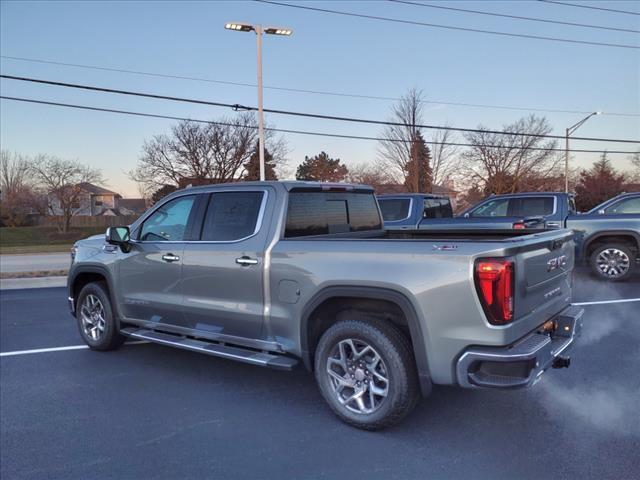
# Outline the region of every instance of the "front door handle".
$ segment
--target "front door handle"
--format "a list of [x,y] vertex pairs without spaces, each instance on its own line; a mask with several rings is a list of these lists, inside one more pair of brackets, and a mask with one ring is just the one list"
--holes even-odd
[[162,259],[165,261],[170,263],[175,262],[180,260],[180,257],[171,253],[168,253],[164,255],[163,254]]
[[236,263],[243,266],[247,266],[254,265],[258,264],[258,260],[256,259],[251,258],[247,256],[242,256],[244,257],[236,258]]

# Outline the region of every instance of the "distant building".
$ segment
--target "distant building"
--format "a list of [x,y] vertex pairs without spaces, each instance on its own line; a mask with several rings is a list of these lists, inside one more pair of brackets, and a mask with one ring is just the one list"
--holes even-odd
[[[77,185],[80,191],[78,199],[72,206],[74,216],[140,216],[147,208],[145,199],[125,199],[118,193],[90,183],[86,182]],[[50,215],[62,215],[63,213],[58,200],[55,196],[49,196]]]

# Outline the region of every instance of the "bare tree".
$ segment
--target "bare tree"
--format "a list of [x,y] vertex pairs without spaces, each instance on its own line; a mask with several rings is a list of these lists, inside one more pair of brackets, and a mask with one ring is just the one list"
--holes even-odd
[[71,218],[81,210],[82,183],[103,183],[103,178],[100,170],[83,164],[77,161],[61,159],[53,156],[39,155],[29,165],[37,187],[46,195],[47,199],[49,212],[53,214],[60,213],[59,229],[65,233],[69,230]]
[[640,182],[640,151],[637,151],[629,157],[629,161],[631,162],[632,168],[630,175],[629,175],[631,179],[635,181]]
[[392,184],[396,181],[393,176],[389,174],[387,170],[381,161],[371,161],[373,162],[356,164],[349,167],[349,171],[346,180],[351,183],[370,185],[377,190],[380,186]]
[[[145,143],[137,168],[129,173],[131,178],[143,186],[146,191],[152,191],[163,185],[178,185],[182,179],[208,180],[212,183],[230,182],[240,180],[245,172],[245,165],[248,164],[258,139],[257,123],[253,114],[246,112],[234,118],[222,118],[216,123],[206,124],[188,121],[183,121],[172,127],[170,134],[157,135]],[[286,145],[282,139],[278,139],[268,130],[266,134],[267,145],[276,165],[283,162],[286,154]]]
[[2,197],[0,204],[0,215],[4,223],[9,226],[20,226],[26,224],[29,214],[37,212],[39,205],[38,198],[35,193],[31,184],[29,173],[29,162],[27,158],[19,154],[10,152],[3,149],[0,153],[0,189]]
[[[414,88],[408,91],[393,108],[390,120],[395,125],[389,125],[384,128],[380,136],[378,152],[381,160],[395,178],[397,183],[402,183],[409,185],[417,183],[410,178],[416,164],[420,171],[424,166],[428,170],[429,166],[418,160],[414,161],[416,156],[422,153],[421,143],[424,142],[421,129],[418,125],[422,124],[423,116],[423,107],[422,92]],[[426,176],[417,174],[419,179]]]
[[464,135],[466,142],[473,145],[462,154],[465,169],[464,173],[469,183],[478,185],[487,193],[510,193],[528,189],[537,190],[545,188],[545,183],[559,176],[562,157],[553,149],[557,147],[557,140],[549,140],[543,137],[553,131],[546,118],[530,115],[502,128],[504,133],[493,133],[486,131],[482,126],[478,127],[481,132],[469,132]]
[[458,156],[459,147],[450,143],[455,143],[455,136],[453,131],[445,129],[443,130],[436,130],[432,136],[431,145],[431,158],[432,180],[432,185],[444,185],[458,175],[460,171],[460,164]]

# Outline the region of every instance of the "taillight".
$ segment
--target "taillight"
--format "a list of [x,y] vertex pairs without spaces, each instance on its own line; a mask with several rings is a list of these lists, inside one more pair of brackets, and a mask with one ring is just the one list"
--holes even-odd
[[526,227],[524,223],[520,222],[521,223],[514,223],[512,226],[513,229],[525,229]]
[[505,259],[480,259],[476,261],[475,270],[475,279],[476,287],[489,322],[496,325],[500,325],[508,323],[513,320],[514,301],[513,294],[513,285],[514,279],[513,262]]

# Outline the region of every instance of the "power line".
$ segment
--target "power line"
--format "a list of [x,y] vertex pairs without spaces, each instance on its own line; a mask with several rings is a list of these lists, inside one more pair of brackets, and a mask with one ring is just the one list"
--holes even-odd
[[[133,96],[220,107],[231,108],[235,110],[257,111],[257,107],[187,98],[115,89],[70,83],[1,74],[0,78],[56,86]],[[388,126],[407,126],[404,123],[360,118],[329,115],[274,109],[263,109],[264,112],[282,115],[357,123],[361,123]],[[443,126],[417,124],[413,127],[428,129],[446,130],[470,133],[478,133],[535,137],[555,139],[564,139],[564,136],[547,134],[537,134],[518,132]],[[621,143],[640,143],[640,140],[598,138],[592,137],[581,137],[571,136],[573,140]]]
[[547,19],[506,14],[466,9],[447,6],[428,4],[404,0],[387,0],[391,2],[428,8],[438,9],[483,15],[530,21],[587,28],[634,33],[640,33],[640,31],[636,30],[616,27],[598,25],[577,23]]
[[[81,68],[102,71],[107,71],[165,78],[247,87],[257,88],[257,84],[212,79],[208,78],[176,75],[111,67],[61,62],[30,58],[0,55],[0,58],[35,63]],[[466,107],[523,111],[532,111],[553,113],[586,114],[592,113],[595,109],[591,110],[572,110],[517,106],[455,102],[440,100],[421,100],[425,104],[445,105]],[[356,94],[341,92],[282,87],[276,86],[264,86],[265,89],[330,96],[400,102],[400,97],[394,97],[374,95]],[[605,116],[640,117],[640,113],[608,112],[602,112]]]
[[636,15],[640,15],[640,13],[631,11],[621,10],[602,7],[591,6],[589,5],[578,4],[567,2],[552,0],[538,0],[538,1],[546,3],[556,4],[573,7],[589,9],[619,13],[625,14]]
[[[102,112],[179,121],[185,121],[206,124],[236,127],[240,126],[257,130],[257,126],[226,122],[210,121],[185,117],[173,116],[126,110],[114,109],[84,105],[56,102],[18,97],[0,95],[0,99],[35,104]],[[372,141],[385,141],[401,143],[409,143],[411,140],[396,139],[322,132],[265,127],[265,130],[281,133],[285,133],[336,138],[365,140]],[[428,144],[453,146],[497,148],[516,150],[548,151],[565,152],[565,149],[558,148],[524,147],[500,145],[482,145],[470,143],[446,142],[434,142],[424,141]],[[569,152],[576,153],[634,154],[636,151],[604,150],[576,149],[570,149]]]
[[253,0],[262,3],[286,7],[339,15],[405,24],[427,27],[437,28],[470,32],[522,38],[588,45],[632,49],[640,49],[640,46],[636,45],[596,42],[563,38],[505,32],[456,26],[429,23],[416,21],[386,17],[363,14],[335,10],[281,2],[269,0]]

